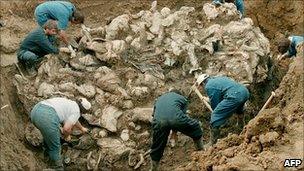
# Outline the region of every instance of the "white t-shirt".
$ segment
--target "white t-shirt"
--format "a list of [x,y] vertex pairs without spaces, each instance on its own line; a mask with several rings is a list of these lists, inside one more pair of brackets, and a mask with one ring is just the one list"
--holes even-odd
[[64,123],[68,122],[73,124],[74,125],[78,120],[80,116],[80,110],[78,104],[74,101],[64,98],[52,98],[40,102],[43,103],[41,104],[47,105],[55,109],[56,112],[60,120],[60,123]]

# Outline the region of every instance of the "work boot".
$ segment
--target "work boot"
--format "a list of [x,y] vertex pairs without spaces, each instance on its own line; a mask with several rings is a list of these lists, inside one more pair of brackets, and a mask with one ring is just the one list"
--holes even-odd
[[159,163],[159,161],[155,161],[151,160],[151,167],[149,171],[158,171]]
[[205,147],[207,149],[214,145],[216,143],[220,136],[220,131],[219,127],[213,127],[215,128],[211,128],[210,131],[210,138],[209,143],[206,144]]
[[201,151],[199,150],[204,150],[204,147],[202,137],[200,139],[196,140],[194,140],[194,142],[196,150]]
[[56,171],[64,171],[63,163],[61,159],[60,160],[52,161],[51,160],[51,165],[52,169],[54,169]]

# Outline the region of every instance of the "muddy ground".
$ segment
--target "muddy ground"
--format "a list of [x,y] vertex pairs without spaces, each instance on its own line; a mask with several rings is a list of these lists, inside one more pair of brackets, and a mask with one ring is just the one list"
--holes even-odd
[[[290,157],[299,157],[303,159],[303,139],[303,100],[301,105],[301,100],[303,93],[303,76],[303,65],[292,64],[298,69],[290,70],[278,89],[281,91],[281,98],[276,98],[272,106],[276,109],[270,109],[261,114],[262,118],[272,112],[275,116],[282,112],[282,116],[283,124],[287,126],[282,130],[274,130],[268,126],[264,132],[253,133],[258,138],[247,137],[248,133],[248,128],[233,131],[233,133],[241,133],[239,138],[232,135],[228,137],[217,147],[206,152],[193,153],[194,149],[192,143],[186,139],[184,145],[180,144],[177,148],[167,149],[161,165],[164,170],[174,170],[177,168],[189,170],[196,170],[207,169],[213,166],[219,169],[238,169],[247,168],[247,170],[274,169],[281,168],[276,166],[281,164],[282,159]],[[33,148],[26,143],[24,136],[24,130],[29,121],[28,116],[19,100],[12,82],[14,75],[18,73],[17,68],[11,63],[16,61],[15,53],[20,42],[27,33],[36,26],[33,16],[33,11],[36,6],[41,0],[35,1],[1,1],[1,20],[4,21],[5,27],[1,28],[1,45],[6,43],[5,47],[12,47],[5,49],[1,48],[1,122],[0,126],[1,130],[1,147],[0,170],[39,170],[46,167],[41,150]],[[277,54],[275,47],[276,41],[284,35],[295,34],[303,34],[303,1],[290,1],[258,0],[256,1],[245,1],[247,13],[261,29],[271,43],[273,60]],[[87,24],[92,27],[104,24],[112,18],[124,13],[137,11],[149,8],[151,1],[145,0],[139,3],[135,0],[125,1],[76,0],[72,1],[88,16]],[[259,92],[265,95],[256,101],[256,109],[252,112],[256,114],[269,95],[271,90],[275,90],[280,84],[281,80],[288,70],[290,61],[288,60],[279,63],[272,61],[274,74],[273,78],[269,80],[267,89],[262,84]],[[174,1],[166,1],[157,2],[162,7],[166,6],[171,9],[178,8],[182,6],[192,6],[198,9],[202,8],[203,1],[194,0],[188,1],[184,0]],[[260,150],[260,135],[267,136],[273,135],[263,135],[268,132],[277,132],[279,141],[275,144],[276,139],[266,143],[266,150]],[[233,157],[217,154],[219,150],[233,151]],[[147,170],[149,162],[146,163],[141,170]],[[254,121],[249,126],[254,127],[258,127]],[[230,142],[238,142],[237,144],[231,145],[226,145]],[[78,28],[72,27],[69,32],[73,32]],[[121,166],[113,169],[120,170],[126,166]],[[205,139],[208,139],[208,133],[205,133]],[[297,63],[304,63],[300,59]],[[213,161],[223,159],[217,163]],[[293,87],[298,86],[295,92]],[[270,162],[275,159],[278,162]],[[243,156],[247,157],[240,160]],[[258,153],[264,153],[259,156]]]

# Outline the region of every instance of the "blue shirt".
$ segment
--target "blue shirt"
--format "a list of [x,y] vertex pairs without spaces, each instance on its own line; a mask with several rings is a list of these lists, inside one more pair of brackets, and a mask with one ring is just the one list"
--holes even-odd
[[[244,85],[240,84],[233,80],[227,77],[223,76],[219,76],[217,77],[212,77],[208,78],[207,82],[205,85],[205,91],[207,94],[210,100],[212,109],[215,109],[218,103],[222,101],[225,98],[235,98],[240,100],[241,101],[245,100],[243,99],[248,99],[249,95],[249,93],[247,89]],[[236,92],[243,92],[237,95],[239,95],[240,96],[236,96]]]
[[35,16],[37,21],[40,26],[44,26],[43,25],[46,21],[50,19],[57,20],[58,22],[58,29],[61,30],[66,30],[66,29],[68,26],[68,24],[72,17],[74,10],[75,12],[75,7],[72,3],[64,1],[47,1],[37,6],[37,7],[35,10]]
[[184,96],[178,94],[173,92],[169,92],[160,96],[156,101],[154,107],[154,112],[153,117],[156,119],[171,119],[176,118],[177,115],[184,114],[186,113],[188,101],[187,100]]
[[52,53],[57,54],[59,53],[59,51],[57,47],[52,44],[55,42],[51,41],[54,39],[54,36],[47,36],[44,31],[45,30],[40,27],[38,27],[38,28],[29,33],[26,37],[22,42],[20,48],[20,50],[25,50],[30,51],[37,55],[37,56],[42,57],[45,55]]
[[304,36],[291,36],[291,42],[290,46],[288,50],[288,56],[290,57],[295,56],[297,52],[296,50],[296,46],[302,42],[304,41]]

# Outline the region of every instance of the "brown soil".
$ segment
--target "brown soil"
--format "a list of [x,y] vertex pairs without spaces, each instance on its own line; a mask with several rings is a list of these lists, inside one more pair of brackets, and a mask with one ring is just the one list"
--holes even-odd
[[247,13],[254,21],[256,25],[260,27],[263,32],[269,39],[273,41],[272,48],[276,51],[275,45],[280,38],[291,35],[303,35],[304,31],[303,23],[304,21],[304,11],[303,7],[304,5],[304,1],[300,0],[296,0],[280,1],[275,0],[271,1],[267,0],[258,0],[254,1],[246,1],[247,8],[246,9]]
[[25,141],[24,133],[25,133],[24,129],[28,121],[27,115],[24,112],[22,104],[19,101],[16,92],[16,90],[12,83],[12,75],[16,72],[15,68],[12,67],[8,68],[1,68],[1,113],[0,117],[1,141],[1,159],[0,170],[33,170],[37,168],[45,166],[44,162],[41,159],[41,153],[37,150],[30,147]]
[[[277,91],[281,96],[275,99],[271,109],[266,110],[248,124],[239,136],[231,135],[221,141],[216,147],[205,152],[193,153],[193,146],[190,139],[184,138],[180,141],[178,147],[171,149],[167,146],[161,166],[164,170],[173,170],[179,167],[188,170],[198,170],[211,168],[220,169],[239,169],[246,168],[246,170],[276,169],[281,165],[284,158],[303,158],[303,106],[303,65],[303,61],[297,61],[293,63],[294,68],[290,69]],[[0,170],[40,170],[46,167],[41,150],[28,146],[24,139],[24,132],[28,119],[17,97],[16,90],[12,84],[13,76],[18,72],[14,65],[5,67],[1,66],[1,120],[0,125],[1,133]],[[270,40],[274,54],[276,54],[275,48],[276,42],[280,37],[291,34],[303,34],[303,1],[274,1],[264,0],[250,1],[245,1],[247,13],[261,29]],[[33,11],[36,5],[44,0],[30,0],[26,1],[1,1],[1,10],[0,15],[5,24],[5,28],[1,28],[1,60],[11,60],[15,58],[15,53],[19,43],[28,32],[36,26],[33,17]],[[147,0],[138,1],[134,0],[125,1],[77,0],[71,0],[88,16],[87,25],[93,27],[105,23],[115,17],[128,11],[133,12],[149,8],[151,1]],[[272,62],[274,77],[269,81],[270,87],[267,91],[263,91],[264,85],[261,85],[261,90],[267,98],[270,91],[277,87],[288,67],[289,60],[279,64]],[[174,1],[164,0],[157,3],[162,7],[166,6],[172,9],[184,6],[191,6],[200,9],[205,1],[193,0],[178,0]],[[269,124],[264,129],[260,128],[259,122],[269,122],[265,118],[275,121],[277,117],[281,119],[278,125]],[[261,145],[261,139],[276,140]],[[149,166],[149,161],[141,168],[146,171]],[[266,101],[262,98],[257,108]],[[68,31],[72,32],[77,28],[73,27]],[[9,48],[7,49],[2,48],[4,43]],[[126,166],[116,166],[120,170]],[[238,133],[242,130],[236,130],[232,133]]]
[[[233,134],[221,140],[213,147],[203,152],[198,152],[193,154],[193,163],[182,169],[189,170],[206,170],[210,169],[221,170],[261,170],[265,169],[272,170],[284,170],[283,166],[285,159],[291,158],[304,159],[303,126],[304,109],[303,96],[303,56],[299,56],[291,64],[288,72],[282,81],[278,89],[276,89],[276,96],[270,108],[261,112],[247,124],[240,135]],[[302,170],[304,165],[302,165],[296,169]]]

